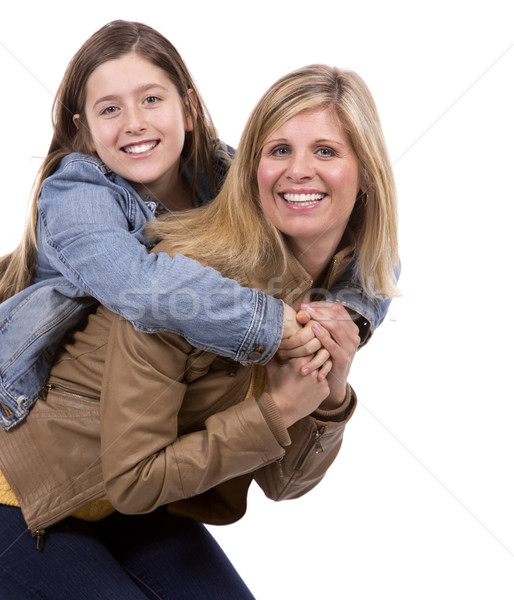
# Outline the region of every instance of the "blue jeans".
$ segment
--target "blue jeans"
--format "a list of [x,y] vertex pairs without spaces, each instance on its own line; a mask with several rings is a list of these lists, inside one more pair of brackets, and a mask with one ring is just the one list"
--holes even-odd
[[0,597],[12,600],[136,600],[164,600],[203,599],[236,600],[253,599],[252,595],[220,547],[204,526],[197,522],[168,514],[164,508],[147,515],[128,516],[116,513],[99,522],[85,522],[71,517],[49,528],[45,536],[43,550],[38,550],[19,508],[0,505]]

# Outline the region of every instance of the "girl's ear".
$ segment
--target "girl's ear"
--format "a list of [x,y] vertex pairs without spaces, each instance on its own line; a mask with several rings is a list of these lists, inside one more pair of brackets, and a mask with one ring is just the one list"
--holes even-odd
[[198,100],[195,91],[191,89],[188,89],[187,94],[185,101],[189,109],[186,113],[185,118],[185,127],[186,131],[192,131],[197,117],[197,112],[196,108],[198,105]]
[[81,122],[80,118],[80,114],[73,114],[72,120],[78,132],[77,135],[77,140],[80,140],[81,147],[84,149],[80,151],[90,154],[96,153],[96,149],[89,132],[87,125]]

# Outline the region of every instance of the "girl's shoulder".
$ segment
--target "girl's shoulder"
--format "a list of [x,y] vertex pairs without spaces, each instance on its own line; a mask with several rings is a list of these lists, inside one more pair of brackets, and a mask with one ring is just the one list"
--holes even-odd
[[124,197],[127,193],[131,196],[137,197],[137,194],[129,182],[114,172],[104,163],[99,158],[89,155],[78,153],[71,153],[62,158],[57,169],[43,181],[40,195],[44,196],[47,190],[54,193],[58,187],[60,189],[69,188],[70,185],[74,187],[84,187],[88,194],[91,185],[108,187],[117,194],[122,194]]
[[55,172],[46,179],[62,177],[72,177],[76,175],[86,174],[97,174],[103,177],[112,175],[112,171],[99,159],[93,156],[79,153],[70,153],[63,158]]

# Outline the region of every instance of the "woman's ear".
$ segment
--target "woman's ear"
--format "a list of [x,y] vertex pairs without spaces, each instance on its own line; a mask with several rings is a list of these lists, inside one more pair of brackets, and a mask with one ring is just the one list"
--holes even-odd
[[80,114],[74,114],[72,119],[74,124],[77,129],[79,129],[80,119]]
[[192,131],[197,117],[197,113],[198,99],[196,94],[194,90],[188,89],[186,98],[185,99],[186,104],[189,109],[186,113],[185,118],[185,127],[186,131]]

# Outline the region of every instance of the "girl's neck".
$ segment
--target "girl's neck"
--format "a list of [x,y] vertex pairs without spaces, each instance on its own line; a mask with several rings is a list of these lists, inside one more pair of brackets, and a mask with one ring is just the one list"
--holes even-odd
[[175,180],[171,182],[164,182],[151,186],[140,186],[139,191],[151,196],[154,199],[158,201],[169,210],[173,212],[194,208],[195,204],[192,192],[189,186],[185,183],[180,175],[177,175]]

